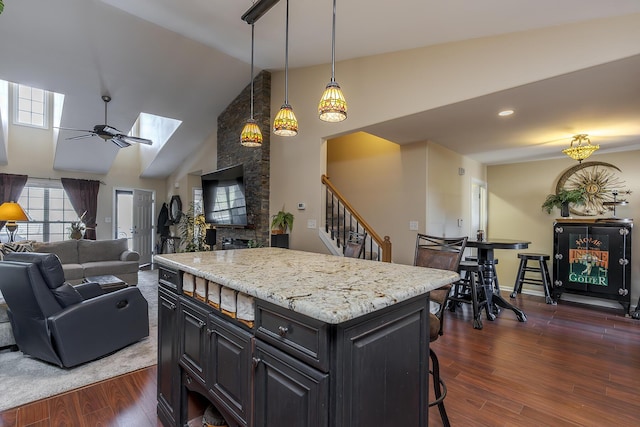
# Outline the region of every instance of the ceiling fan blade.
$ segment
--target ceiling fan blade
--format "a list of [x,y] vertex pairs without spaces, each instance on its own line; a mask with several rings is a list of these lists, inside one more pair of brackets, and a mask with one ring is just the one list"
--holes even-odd
[[91,137],[96,136],[96,134],[92,133],[91,134],[81,135],[73,137],[65,138],[65,140],[76,140],[83,139]]
[[121,138],[121,135],[117,135],[110,139],[110,140],[120,148],[125,148],[130,146],[131,144],[127,142]]
[[124,141],[125,141],[130,144],[134,143],[138,143],[142,144],[151,145],[153,144],[152,140],[147,139],[138,137],[131,136],[120,134],[121,135],[117,135],[117,137]]
[[93,134],[95,133],[94,130],[79,129],[75,128],[58,127],[54,127],[55,129],[71,131],[85,132]]

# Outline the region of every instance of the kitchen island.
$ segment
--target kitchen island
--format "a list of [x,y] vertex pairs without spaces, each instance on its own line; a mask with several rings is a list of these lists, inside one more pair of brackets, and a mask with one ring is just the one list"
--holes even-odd
[[159,274],[158,415],[165,426],[182,425],[198,416],[203,407],[213,404],[231,426],[427,426],[429,317],[428,292],[459,278],[454,272],[275,248],[237,250],[156,255],[154,261],[160,265]]

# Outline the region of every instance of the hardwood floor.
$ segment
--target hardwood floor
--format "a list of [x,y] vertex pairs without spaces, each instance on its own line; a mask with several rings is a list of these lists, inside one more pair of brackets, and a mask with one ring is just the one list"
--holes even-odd
[[[545,304],[543,297],[520,295],[516,304],[526,312],[529,321],[520,324],[511,311],[503,311],[495,322],[484,321],[484,330],[472,329],[469,306],[445,314],[445,334],[432,345],[439,357],[442,374],[448,388],[445,404],[453,426],[624,426],[640,425],[640,321],[624,317],[620,313],[562,303],[556,306]],[[152,367],[0,413],[0,426],[122,426],[131,427],[160,426],[156,416],[156,368]],[[431,408],[429,426],[442,426],[437,409]]]
[[57,426],[62,427],[96,427],[101,426],[134,427],[161,426],[156,415],[156,381],[157,371],[155,366],[117,377],[69,392],[45,399],[0,413],[0,426],[5,427],[13,426],[20,427],[26,426],[33,427]]
[[[625,317],[619,311],[595,309],[563,302],[555,306],[546,304],[541,296],[518,295],[516,305],[524,310],[528,319],[525,323],[518,322],[513,312],[504,310],[494,322],[483,319],[483,330],[473,330],[471,323],[469,306],[464,306],[465,312],[445,313],[445,333],[433,345],[441,365],[441,372],[448,388],[445,404],[452,426],[623,426],[640,425],[640,321]],[[442,426],[437,409],[431,408],[429,416],[429,426]]]

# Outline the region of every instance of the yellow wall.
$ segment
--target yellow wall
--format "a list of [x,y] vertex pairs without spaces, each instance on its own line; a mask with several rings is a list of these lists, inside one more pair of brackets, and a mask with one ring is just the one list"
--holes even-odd
[[[390,236],[393,247],[392,258],[394,263],[413,264],[416,236],[417,232],[449,237],[469,235],[476,230],[469,230],[470,191],[472,178],[484,180],[484,166],[438,145],[421,142],[404,145],[399,145],[363,132],[359,132],[330,140],[327,145],[327,174],[338,189],[381,237]],[[418,222],[418,230],[410,230],[409,221]],[[461,176],[458,171],[462,167],[466,172]],[[458,226],[458,219],[462,219],[462,225]]]
[[[555,218],[559,217],[559,213],[556,209],[549,215],[540,208],[548,193],[554,193],[558,179],[565,171],[577,164],[574,160],[567,158],[555,160],[530,162],[506,165],[489,166],[487,171],[489,196],[489,213],[488,236],[493,237],[504,237],[528,240],[533,242],[526,251],[553,254],[553,234],[552,225]],[[640,218],[640,189],[637,184],[640,180],[640,150],[622,153],[602,154],[596,152],[589,160],[606,162],[618,167],[622,171],[618,175],[633,192],[625,198],[631,203],[617,209],[616,216],[622,218]],[[517,251],[502,250],[496,252],[500,262],[497,267],[502,289],[512,290],[518,266]],[[640,239],[635,236],[632,240],[632,252],[634,261],[632,265],[632,285],[631,302],[634,306],[640,296],[640,255]],[[540,287],[526,286],[539,291]]]
[[389,235],[393,246],[392,254],[394,262],[409,264],[413,263],[413,253],[416,231],[409,231],[409,221],[417,221],[424,226],[426,199],[426,168],[427,152],[425,143],[416,143],[402,146],[362,132],[330,140],[327,146],[327,173],[332,182],[354,207],[382,238]]

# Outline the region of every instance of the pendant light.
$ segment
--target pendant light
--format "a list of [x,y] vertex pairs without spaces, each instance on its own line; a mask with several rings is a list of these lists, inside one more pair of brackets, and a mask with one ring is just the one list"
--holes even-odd
[[289,0],[287,0],[286,5],[285,57],[285,98],[284,103],[274,119],[273,130],[274,134],[281,136],[295,136],[298,132],[298,123],[292,108],[288,101],[288,50],[289,28]]
[[599,149],[599,145],[592,145],[590,140],[587,134],[579,134],[574,136],[572,140],[569,148],[562,150],[562,152],[571,158],[578,161],[580,163],[587,158],[591,156],[595,151]]
[[241,137],[240,139],[241,145],[248,147],[259,147],[262,145],[263,139],[259,126],[253,116],[254,98],[253,68],[254,64],[254,24],[251,24],[252,31],[251,34],[251,84],[251,110],[250,117],[247,121],[241,133]]
[[345,98],[339,85],[335,80],[335,38],[336,0],[333,0],[333,14],[332,37],[332,59],[331,80],[327,85],[318,106],[319,118],[324,121],[331,122],[339,122],[345,120],[347,117],[347,106]]

